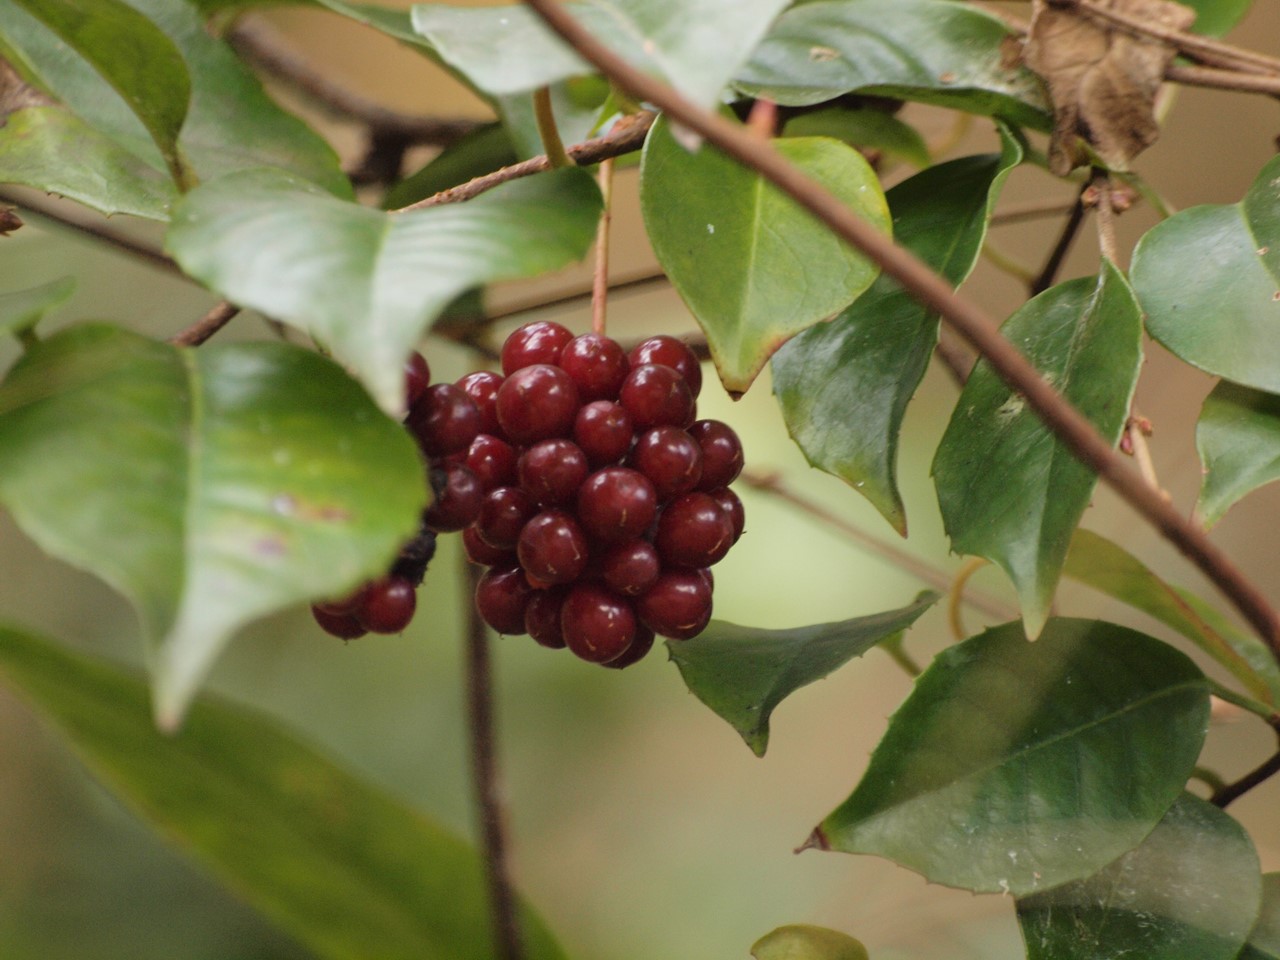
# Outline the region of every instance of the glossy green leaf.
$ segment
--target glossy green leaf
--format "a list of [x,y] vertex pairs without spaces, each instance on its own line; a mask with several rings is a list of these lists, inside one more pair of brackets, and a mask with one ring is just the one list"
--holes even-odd
[[[143,681],[121,668],[75,654],[25,632],[0,627],[0,677],[54,724],[89,768],[146,819],[322,960],[493,960],[497,955],[489,945],[487,896],[481,859],[469,846],[432,821],[343,770],[279,728],[269,718],[219,701],[197,701],[180,736],[159,735],[150,725]],[[529,960],[564,960],[564,955],[538,917],[522,906],[521,927]]]
[[[773,384],[788,430],[811,464],[846,481],[865,496],[904,537],[907,531],[905,509],[896,483],[896,462],[900,430],[907,406],[923,377],[937,341],[938,319],[891,279],[881,275],[869,290],[829,323],[813,326],[784,345],[772,358]],[[953,285],[961,284],[976,264],[986,233],[988,219],[1009,172],[1022,160],[1022,146],[1005,134],[1003,154],[962,158],[932,167],[894,187],[887,194],[896,242],[915,253]]]
[[912,604],[900,609],[844,621],[780,630],[744,627],[715,620],[698,636],[686,641],[667,641],[668,650],[690,691],[719,716],[731,724],[757,756],[763,756],[768,746],[770,715],[782,700],[798,689],[824,677],[853,658],[907,629],[914,621],[938,600],[938,594],[922,593]]
[[232,301],[255,309],[311,333],[362,380],[385,410],[397,413],[402,405],[403,361],[440,311],[459,294],[482,283],[533,275],[562,267],[584,256],[593,239],[601,202],[598,190],[588,172],[575,167],[512,181],[461,204],[444,205],[402,214],[389,214],[333,198],[311,184],[277,170],[244,171],[207,184],[189,194],[175,211],[166,246],[185,271]]
[[[717,102],[722,90],[765,33],[774,17],[787,5],[785,0],[584,0],[565,7],[586,29],[632,64],[667,81],[699,105],[710,106]],[[595,70],[544,25],[534,12],[522,4],[474,9],[433,3],[416,5],[412,11],[414,28],[428,39],[442,58],[485,92],[496,95],[522,93]]]
[[890,113],[870,108],[853,109],[835,106],[799,114],[784,124],[783,137],[824,136],[840,140],[859,149],[879,151],[889,156],[899,158],[919,168],[929,167],[931,161],[927,145],[916,129]]
[[1206,527],[1216,524],[1233,504],[1254,490],[1280,478],[1280,395],[1255,390],[1222,380],[1205,401],[1196,428],[1196,444],[1204,474],[1196,511]]
[[[648,136],[641,167],[641,204],[647,233],[661,265],[706,335],[710,352],[727,391],[745,393],[773,352],[798,332],[835,314],[870,286],[879,268],[844,243],[782,192],[710,146],[691,153],[678,143],[665,119],[660,119]],[[831,138],[800,138],[775,141],[778,151],[876,227],[888,233],[891,219],[875,173],[857,151]]]
[[758,940],[751,948],[751,956],[757,960],[869,960],[865,947],[857,940],[841,932],[813,925],[787,925],[776,929]]
[[75,277],[66,276],[56,280],[21,290],[0,294],[0,332],[17,335],[31,330],[48,311],[64,303],[73,294],[76,284]]
[[1137,631],[1097,621],[1052,619],[1036,642],[1026,640],[1020,622],[999,626],[945,650],[917,680],[914,691],[894,715],[855,792],[819,826],[811,843],[827,849],[885,856],[939,883],[977,891],[1025,894],[1089,876],[1143,840],[1179,796],[1199,754],[1208,723],[1208,684],[1198,668],[1181,652]]
[[244,623],[302,601],[342,594],[385,569],[401,543],[414,533],[426,493],[421,459],[404,429],[381,415],[358,385],[322,356],[280,343],[224,344],[185,351],[100,324],[68,329],[28,350],[0,387],[0,496],[21,527],[48,552],[102,578],[133,601],[147,634],[158,722],[173,728],[220,649]]
[[941,105],[973,113],[1002,116],[1019,125],[1048,130],[1050,109],[1039,78],[1010,59],[1007,46],[1014,38],[1006,24],[989,13],[949,0],[824,0],[796,5],[781,16],[734,81],[747,94],[766,97],[784,105],[809,105],[855,91]]
[[1120,546],[1089,530],[1077,529],[1063,570],[1066,575],[1151,616],[1188,638],[1231,672],[1256,699],[1272,705],[1280,705],[1280,668],[1270,650],[1259,638],[1239,630],[1218,610],[1189,592],[1168,584]]
[[1266,164],[1240,204],[1192,207],[1156,225],[1140,240],[1134,252],[1131,273],[1133,287],[1147,315],[1147,331],[1180,358],[1201,369],[1262,390],[1280,393],[1280,339],[1273,335],[1280,322],[1280,156]]
[[1258,856],[1242,826],[1217,807],[1188,793],[1181,796],[1143,843],[1091,877],[1018,900],[1017,910],[1029,960],[1235,960],[1258,914],[1261,894]]
[[1212,36],[1221,36],[1237,24],[1244,16],[1252,5],[1253,0],[1179,0],[1197,11],[1197,17],[1191,28],[1194,32]]
[[502,125],[494,123],[482,126],[442,151],[423,167],[398,183],[383,199],[383,207],[390,210],[404,207],[503,166],[516,162],[517,158],[510,137]]
[[174,42],[142,13],[120,0],[16,0],[55,34],[66,46],[84,58],[109,85],[118,93],[153,139],[169,170],[181,185],[188,177],[177,140],[186,117],[192,90],[186,62]]
[[1262,875],[1262,890],[1261,907],[1257,921],[1249,936],[1246,946],[1239,956],[1239,960],[1280,960],[1280,873],[1270,873]]
[[[1017,588],[1029,634],[1035,637],[1047,616],[1071,539],[1096,485],[1096,475],[1079,461],[985,362],[978,362],[962,392],[934,459],[933,472],[945,526],[955,552],[984,557],[1002,566]],[[1000,330],[1111,443],[1119,441],[1141,363],[1141,312],[1123,276],[1106,260],[1101,275],[1062,283],[1028,302]]]

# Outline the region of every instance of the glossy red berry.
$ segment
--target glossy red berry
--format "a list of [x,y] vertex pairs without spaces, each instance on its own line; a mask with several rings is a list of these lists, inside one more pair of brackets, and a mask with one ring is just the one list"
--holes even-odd
[[485,622],[498,633],[506,635],[519,635],[525,632],[525,612],[533,592],[519,567],[494,567],[486,572],[477,585],[475,599],[477,610]]
[[695,492],[680,496],[667,505],[660,516],[654,538],[654,544],[665,567],[706,568],[725,557],[735,538],[732,520],[719,503],[707,494]]
[[420,398],[430,384],[430,371],[428,363],[422,354],[415,351],[407,359],[404,366],[405,385],[404,386],[406,410],[412,407]]
[[703,455],[700,445],[684,430],[669,425],[651,429],[638,436],[628,464],[642,473],[652,482],[660,502],[665,502],[678,495],[692,491],[698,485],[703,469]]
[[615,669],[624,669],[640,661],[649,653],[653,646],[655,638],[655,632],[642,624],[637,624],[635,636],[630,646],[618,657],[603,664],[606,668]]
[[374,582],[365,593],[362,603],[354,615],[371,632],[383,634],[400,633],[410,624],[416,608],[416,590],[414,584],[402,577],[390,576]]
[[326,633],[344,640],[356,639],[365,635],[369,631],[358,618],[349,613],[330,613],[319,605],[312,605],[311,610],[314,620]]
[[520,457],[518,463],[518,478],[520,486],[540,505],[549,506],[569,503],[574,500],[589,471],[587,457],[577,445],[566,439],[556,438],[539,442],[529,447]]
[[548,321],[539,321],[522,326],[508,336],[501,350],[501,363],[504,374],[509,376],[518,370],[538,364],[554,365],[559,363],[562,350],[573,338],[573,334],[560,324]]
[[574,440],[586,456],[590,465],[595,468],[616,464],[630,451],[634,437],[631,417],[620,404],[607,400],[596,400],[582,406],[576,415],[573,431]]
[[475,437],[469,448],[464,463],[471,469],[486,492],[500,486],[515,486],[518,478],[517,472],[518,454],[515,448],[505,441],[491,434],[481,433]]
[[745,513],[743,505],[740,499],[732,489],[725,487],[709,491],[709,495],[719,504],[729,517],[733,527],[735,543],[741,536],[745,526]]
[[618,342],[600,334],[588,333],[575,338],[565,345],[559,359],[559,366],[575,381],[582,402],[616,398],[631,365]]
[[526,523],[537,511],[537,507],[527,493],[517,487],[499,487],[487,494],[482,503],[475,527],[480,539],[490,546],[502,550],[514,550],[521,531]]
[[554,588],[535,591],[530,597],[525,613],[526,632],[542,646],[553,649],[565,648],[565,643],[560,622],[560,613],[563,601],[568,592],[566,588]]
[[632,368],[619,391],[619,401],[629,414],[637,431],[665,425],[683,428],[693,423],[695,412],[694,397],[682,376],[671,367],[650,364]]
[[576,385],[562,369],[545,364],[537,364],[517,370],[508,377],[498,391],[495,401],[498,422],[506,437],[517,444],[530,444],[539,440],[570,435],[579,406]]
[[517,559],[513,548],[502,549],[493,547],[486,543],[481,538],[475,526],[471,526],[462,531],[462,541],[464,550],[469,560],[475,563],[487,566],[506,565],[516,565]]
[[699,395],[702,383],[701,367],[697,357],[688,345],[673,337],[665,335],[659,335],[647,339],[636,345],[628,354],[628,359],[633,367],[645,364],[656,364],[671,367],[681,374],[695,399]]
[[495,409],[495,400],[497,392],[504,380],[502,376],[491,371],[475,371],[464,376],[457,381],[456,385],[471,398],[481,415],[480,433],[496,435],[500,432]]
[[588,560],[588,547],[586,537],[573,517],[564,511],[552,509],[536,515],[525,524],[517,542],[517,557],[526,573],[541,585],[567,584],[577,580],[585,568]]
[[607,467],[589,476],[580,489],[577,500],[578,519],[588,534],[607,544],[637,539],[646,531],[656,515],[657,497],[651,482],[637,471],[623,467]]
[[645,540],[635,540],[608,548],[599,558],[598,566],[604,582],[619,594],[630,597],[638,596],[646,592],[657,580],[661,572],[661,564],[657,551],[651,543]]
[[671,570],[663,573],[653,587],[636,601],[635,609],[642,623],[660,635],[676,639],[689,639],[701,632],[710,620],[712,608],[712,589],[708,580],[695,570]]
[[430,457],[441,457],[466,450],[479,432],[481,424],[480,412],[470,398],[459,388],[451,384],[435,384],[428,387],[410,410],[405,423],[416,438],[422,450]]
[[634,610],[628,602],[602,585],[594,583],[577,583],[569,591],[560,610],[560,620],[563,637],[569,649],[580,658],[591,662],[604,663],[621,656],[630,646],[635,638],[637,623]]
[[477,519],[484,497],[482,486],[474,473],[464,464],[445,462],[432,468],[432,473],[442,475],[434,501],[423,515],[423,523],[428,529],[438,533],[459,531],[467,527]]

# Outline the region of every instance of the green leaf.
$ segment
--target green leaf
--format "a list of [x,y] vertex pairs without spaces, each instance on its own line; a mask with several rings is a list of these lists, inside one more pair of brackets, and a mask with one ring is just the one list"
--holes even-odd
[[1091,877],[1018,900],[1018,917],[1030,960],[1235,960],[1258,914],[1261,892],[1258,857],[1243,827],[1217,807],[1188,793],[1182,795],[1143,843]]
[[972,113],[1001,116],[1017,124],[1043,130],[1050,126],[1050,110],[1040,79],[1024,67],[1008,65],[1007,46],[1014,36],[1001,20],[971,6],[944,0],[830,0],[796,5],[782,15],[735,79],[736,85],[751,96],[762,96],[784,105],[800,106],[826,101],[854,91],[940,105]]
[[120,0],[16,0],[85,60],[116,90],[153,139],[176,183],[184,187],[189,177],[177,143],[185,119],[192,91],[186,63],[172,40],[144,15]]
[[1077,529],[1063,570],[1066,575],[1148,614],[1188,638],[1232,673],[1255,698],[1273,706],[1280,704],[1280,670],[1269,648],[1257,638],[1239,630],[1218,610],[1189,592],[1169,585],[1120,546],[1089,530]]
[[416,527],[426,491],[420,455],[401,426],[380,415],[361,388],[328,360],[299,348],[277,343],[227,344],[186,351],[99,324],[67,330],[29,349],[0,387],[0,496],[22,528],[49,553],[93,573],[126,595],[139,612],[148,640],[160,724],[173,728],[210,665],[232,634],[246,622],[299,602],[342,594],[383,570]]
[[[0,628],[0,676],[54,724],[89,768],[145,818],[323,960],[493,960],[497,955],[487,943],[488,905],[481,860],[470,847],[432,821],[344,771],[261,716],[216,700],[195,703],[181,736],[161,736],[149,725],[146,690],[140,679],[118,667],[77,655],[22,631]],[[538,917],[522,905],[520,921],[529,960],[564,960],[564,955]]]
[[919,168],[929,167],[931,161],[927,145],[916,129],[889,113],[873,108],[852,109],[839,106],[832,106],[798,115],[787,121],[783,129],[783,137],[823,136],[838,139],[856,148],[876,150],[901,159]]
[[[908,520],[895,478],[900,429],[906,409],[924,374],[937,341],[938,319],[891,279],[881,275],[869,290],[830,323],[813,326],[787,343],[772,357],[773,384],[788,430],[811,464],[847,482],[865,496],[904,537]],[[975,266],[986,234],[988,219],[1009,172],[1023,159],[1021,143],[1004,133],[1002,154],[963,158],[934,166],[892,188],[887,195],[896,242],[912,251],[955,286],[964,281]]]
[[[592,0],[566,4],[566,9],[597,38],[640,69],[664,79],[701,106],[715,105],[726,84],[763,36],[773,18],[787,5],[786,0]],[[522,93],[595,70],[544,25],[538,16],[522,4],[474,9],[435,3],[413,6],[413,27],[434,46],[440,57],[485,92],[495,95]]]
[[551,271],[582,258],[592,242],[601,202],[598,190],[588,172],[575,168],[540,174],[504,184],[462,204],[444,205],[402,214],[389,214],[333,198],[312,185],[280,171],[258,170],[231,175],[191,191],[175,211],[166,247],[186,272],[228,298],[305,330],[322,342],[364,382],[385,411],[398,412],[403,403],[403,361],[440,311],[459,294],[479,284]]
[[517,158],[509,135],[500,123],[481,126],[441,152],[422,168],[400,181],[383,199],[383,208],[391,210],[407,206],[476,177],[515,162]]
[[1193,207],[1159,223],[1144,235],[1135,249],[1131,269],[1133,287],[1147,315],[1147,332],[1180,358],[1204,370],[1262,390],[1280,393],[1280,339],[1273,335],[1280,322],[1280,156],[1265,165],[1244,199],[1239,204]]
[[[745,392],[774,351],[795,334],[839,311],[871,285],[879,268],[833,235],[827,228],[764,179],[708,145],[693,153],[678,144],[665,118],[659,118],[647,140],[641,165],[641,203],[646,229],[660,264],[707,336],[709,348],[725,388],[732,393]],[[876,175],[857,150],[825,137],[776,140],[778,151],[880,230],[890,231],[890,218]]]
[[1142,633],[1098,621],[1052,619],[1036,642],[1026,640],[1020,622],[999,626],[945,650],[917,680],[914,691],[894,715],[855,792],[819,826],[811,843],[828,849],[885,856],[939,883],[980,892],[1031,893],[1090,875],[1144,839],[1179,795],[1198,757],[1208,723],[1208,683],[1186,655]]
[[19,335],[31,330],[48,311],[64,303],[73,294],[76,284],[75,277],[65,276],[56,280],[21,290],[0,294],[0,332]]
[[1239,960],[1280,960],[1280,873],[1269,873],[1262,876],[1261,910],[1257,921],[1248,939],[1245,949],[1240,953]]
[[841,932],[811,925],[787,925],[776,929],[758,940],[751,948],[751,955],[757,960],[869,960],[865,947],[857,940]]
[[[959,399],[935,457],[933,469],[943,520],[955,552],[985,557],[1003,567],[1017,588],[1029,635],[1035,637],[1047,616],[1073,533],[1091,497],[1097,480],[985,362],[977,363]],[[1141,313],[1123,276],[1106,260],[1101,275],[1062,283],[1028,302],[1000,330],[1111,443],[1121,436],[1141,363]]]
[[1197,11],[1197,18],[1192,26],[1194,32],[1211,36],[1220,36],[1226,33],[1239,22],[1252,6],[1253,0],[1179,0]]
[[714,620],[699,636],[683,641],[667,641],[668,650],[690,691],[713,711],[732,725],[757,756],[763,756],[768,746],[770,715],[780,702],[796,690],[822,678],[855,657],[907,629],[914,621],[938,600],[938,593],[922,593],[912,604],[897,610],[844,621],[782,630],[758,629]]
[[1280,478],[1280,396],[1255,390],[1222,380],[1205,401],[1196,428],[1196,443],[1204,474],[1196,511],[1207,528],[1219,521],[1233,504],[1254,490]]

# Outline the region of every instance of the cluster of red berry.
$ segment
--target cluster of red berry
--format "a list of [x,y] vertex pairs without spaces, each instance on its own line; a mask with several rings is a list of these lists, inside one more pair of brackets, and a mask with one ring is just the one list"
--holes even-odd
[[[414,398],[405,422],[430,460],[436,499],[424,517],[425,528],[437,532],[461,530],[468,558],[489,568],[477,587],[476,604],[483,619],[500,634],[530,634],[544,647],[567,647],[581,658],[619,668],[636,662],[651,648],[655,633],[682,640],[700,633],[711,617],[712,581],[708,567],[721,560],[743,531],[743,504],[728,487],[743,468],[742,446],[733,430],[717,420],[694,420],[702,370],[690,348],[666,335],[647,339],[627,354],[615,341],[595,333],[576,336],[557,323],[539,322],[520,327],[506,341],[501,352],[502,374],[479,370],[452,384],[426,385]],[[376,629],[359,605],[344,614]]]

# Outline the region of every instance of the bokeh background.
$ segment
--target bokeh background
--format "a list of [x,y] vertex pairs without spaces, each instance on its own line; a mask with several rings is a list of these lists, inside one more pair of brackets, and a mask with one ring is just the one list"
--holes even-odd
[[[805,922],[831,925],[863,939],[875,960],[1000,960],[1022,956],[1011,900],[946,890],[882,860],[792,851],[855,784],[889,716],[911,688],[908,679],[878,650],[797,694],[776,712],[768,755],[757,760],[732,730],[688,694],[662,651],[622,674],[599,669],[510,637],[496,643],[500,739],[516,878],[574,956],[605,960],[745,958],[752,941],[780,923]],[[309,956],[166,843],[91,779],[42,721],[0,686],[0,957],[56,960],[292,960]],[[320,633],[304,608],[287,612],[246,629],[218,664],[210,686],[221,695],[264,712],[344,764],[465,835],[473,835],[461,693],[462,586],[457,538],[446,538],[419,597],[419,615],[406,635],[344,644]],[[717,570],[716,617],[744,624],[779,627],[859,616],[906,604],[923,585],[828,525],[740,483],[749,532]],[[0,246],[0,289],[11,290],[74,273],[79,291],[49,326],[102,318],[162,337],[191,322],[215,301],[208,292],[36,216]],[[1269,98],[1183,89],[1176,94],[1162,141],[1139,160],[1139,169],[1175,206],[1236,201],[1275,149],[1280,110]],[[127,604],[97,581],[49,560],[0,514],[0,606],[5,620],[41,630],[77,648],[136,664],[141,648],[139,625]],[[335,80],[406,113],[480,117],[485,107],[425,59],[349,22],[311,9],[281,9],[265,17],[281,37]],[[743,436],[751,469],[771,472],[863,530],[887,541],[895,536],[881,518],[846,485],[810,469],[785,434],[766,376],[736,405],[710,382],[700,414],[728,420]],[[1191,429],[1211,381],[1150,345],[1137,408],[1156,423],[1152,449],[1163,486],[1189,511],[1200,480]],[[899,469],[912,528],[906,551],[954,573],[928,477],[929,462],[957,394],[943,371],[932,369],[908,415]],[[1280,565],[1274,562],[1280,492],[1264,489],[1226,517],[1214,534],[1280,603]],[[1215,596],[1189,566],[1104,490],[1084,522],[1125,545],[1176,582]],[[690,316],[670,289],[656,285],[613,299],[610,332],[623,339],[655,332],[693,333]],[[635,199],[635,172],[618,177],[613,268],[619,278],[653,270]],[[1265,757],[1271,740],[1259,723],[1226,721],[1213,726],[1205,762],[1231,778]],[[1264,869],[1280,869],[1280,822],[1273,783],[1233,807],[1259,845]],[[994,230],[995,247],[1038,267],[1057,234],[1057,219]],[[984,262],[965,291],[998,318],[1023,299],[1022,284]],[[491,292],[490,305],[502,309],[584,287],[588,274],[580,269]],[[1280,4],[1260,0],[1230,40],[1280,55]],[[1030,169],[1014,173],[1001,206],[1073,198],[1073,188]],[[1067,582],[1058,598],[1061,613],[1114,617],[1164,636],[1156,626]],[[909,650],[923,662],[952,640],[941,609],[926,615],[908,637]],[[479,364],[451,342],[431,338],[423,345],[438,379],[454,378]],[[581,331],[590,325],[583,303],[520,315],[494,331],[497,339],[518,321],[552,318]],[[907,108],[932,142],[956,133],[954,116],[938,110]],[[1084,229],[1062,276],[1095,272],[1096,243]],[[309,113],[348,157],[359,154],[359,130]],[[950,155],[992,150],[991,125],[975,120]],[[1127,250],[1155,218],[1140,206],[1120,220],[1121,247]],[[267,337],[265,325],[246,315],[224,337]],[[1001,575],[986,569],[973,586],[1009,600]],[[970,631],[985,622],[970,609]],[[286,90],[280,99],[307,112]],[[1026,4],[997,5],[1025,15]]]

